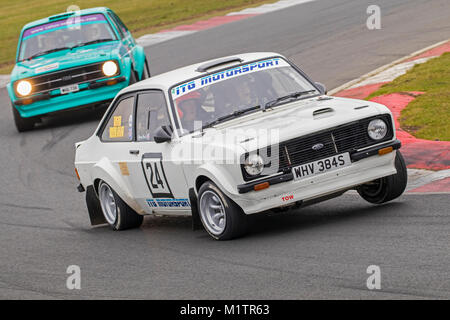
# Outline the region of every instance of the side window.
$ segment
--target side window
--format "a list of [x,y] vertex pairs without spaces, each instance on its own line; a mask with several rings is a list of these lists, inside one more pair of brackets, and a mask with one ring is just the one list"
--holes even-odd
[[151,91],[138,94],[136,118],[136,129],[137,141],[154,141],[154,133],[157,128],[162,125],[170,125],[164,94],[158,91]]
[[304,90],[310,87],[309,83],[293,69],[288,67],[278,68],[278,69],[271,72],[272,78],[272,84],[275,90],[279,96],[285,95],[298,90],[299,84]]
[[119,32],[121,33],[122,37],[126,37],[128,34],[128,30],[126,27],[117,15],[111,12],[107,13],[109,14],[111,18],[114,22],[118,28]]
[[122,39],[127,36],[125,35],[124,33],[116,18],[115,19],[115,15],[109,12],[108,13],[108,14],[112,22],[119,33],[119,34]]
[[133,140],[133,119],[134,101],[134,97],[129,97],[119,101],[102,134],[102,141],[111,141],[128,142]]
[[117,21],[119,25],[122,29],[124,33],[128,33],[129,31],[128,29],[122,21],[119,16],[115,15],[113,16],[115,16]]

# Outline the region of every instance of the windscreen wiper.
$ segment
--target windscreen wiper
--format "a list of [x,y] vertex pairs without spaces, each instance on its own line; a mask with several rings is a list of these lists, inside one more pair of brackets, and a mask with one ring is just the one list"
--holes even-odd
[[63,50],[72,49],[69,47],[59,47],[61,48],[56,48],[49,50],[41,52],[38,53],[31,56],[27,58],[22,60],[30,60],[37,57],[48,54],[54,52]]
[[232,113],[218,118],[209,123],[202,127],[202,129],[210,127],[215,125],[221,122],[225,121],[229,119],[235,118],[241,115],[250,111],[257,110],[261,108],[260,104],[256,106],[251,107],[244,109],[235,111]]
[[264,106],[263,111],[267,108],[268,108],[272,107],[281,102],[290,99],[295,99],[300,97],[309,93],[315,92],[316,91],[314,88],[313,90],[301,91],[296,92],[283,96],[280,97],[274,100],[267,102]]
[[112,39],[108,38],[110,39],[98,39],[82,43],[80,43],[71,47],[70,49],[73,50],[75,48],[87,45],[103,42],[112,41],[114,40]]

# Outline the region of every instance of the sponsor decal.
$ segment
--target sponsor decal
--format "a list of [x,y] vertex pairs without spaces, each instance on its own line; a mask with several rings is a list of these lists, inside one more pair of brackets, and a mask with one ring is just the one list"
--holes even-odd
[[72,17],[41,25],[30,28],[24,31],[23,38],[33,36],[43,32],[51,31],[58,28],[64,27],[68,27],[76,25],[80,23],[88,23],[97,21],[100,22],[107,22],[103,14],[94,14],[92,15],[88,15],[74,18]]
[[120,116],[114,116],[114,126],[109,128],[109,137],[112,138],[120,138],[124,136],[124,126],[122,126],[122,117]]
[[287,62],[280,58],[272,58],[270,59],[262,60],[236,67],[231,68],[223,71],[208,75],[198,79],[187,82],[183,84],[172,89],[171,93],[172,93],[173,98],[177,98],[195,89],[199,89],[208,85],[232,78],[237,77],[243,74],[251,73],[267,69],[286,66],[290,66]]
[[114,116],[114,120],[113,118],[114,122],[112,123],[114,123],[114,127],[121,126],[122,118],[121,116]]
[[156,201],[153,199],[147,199],[146,201],[150,208],[151,207],[157,207]]
[[147,199],[146,201],[149,206],[149,207],[153,208],[157,207],[162,208],[176,208],[181,207],[190,208],[190,203],[188,199],[165,199],[158,198],[154,199]]
[[36,68],[34,71],[36,74],[56,69],[60,68],[59,67],[59,63],[53,63],[48,65]]
[[124,126],[119,126],[121,127],[110,127],[110,132],[109,130],[110,136],[110,138],[122,138],[124,135]]
[[133,114],[130,114],[128,121],[128,139],[131,140],[133,139]]
[[126,162],[119,162],[119,167],[122,175],[125,176],[129,176],[130,174],[129,175],[129,170]]

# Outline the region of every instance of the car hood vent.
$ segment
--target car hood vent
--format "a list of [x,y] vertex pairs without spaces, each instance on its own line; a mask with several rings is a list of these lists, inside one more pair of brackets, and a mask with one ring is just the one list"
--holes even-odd
[[318,109],[314,111],[313,112],[313,117],[317,117],[328,113],[334,113],[334,109],[327,107],[328,108],[324,108]]

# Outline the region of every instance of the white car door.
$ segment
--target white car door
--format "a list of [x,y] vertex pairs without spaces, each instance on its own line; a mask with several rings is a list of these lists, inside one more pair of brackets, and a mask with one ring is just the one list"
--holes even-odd
[[116,192],[120,191],[124,191],[128,194],[132,195],[132,191],[134,187],[136,173],[129,170],[128,163],[134,160],[135,156],[129,153],[129,149],[132,148],[134,137],[133,127],[135,98],[135,94],[125,94],[116,100],[113,110],[106,123],[100,136],[102,142],[101,147],[101,158],[105,158],[112,164],[113,168],[120,177],[119,185],[122,190],[115,190]]
[[140,205],[149,213],[154,212],[170,214],[190,213],[190,205],[186,180],[182,169],[182,165],[178,163],[172,151],[176,142],[169,141],[162,143],[155,143],[154,138],[155,130],[162,125],[169,126],[171,124],[167,109],[166,99],[162,91],[158,90],[148,90],[137,93],[136,98],[136,137],[135,141],[131,146],[129,152],[135,158],[128,162],[129,171],[137,174],[140,173],[141,179],[135,179],[132,187],[134,196]]

